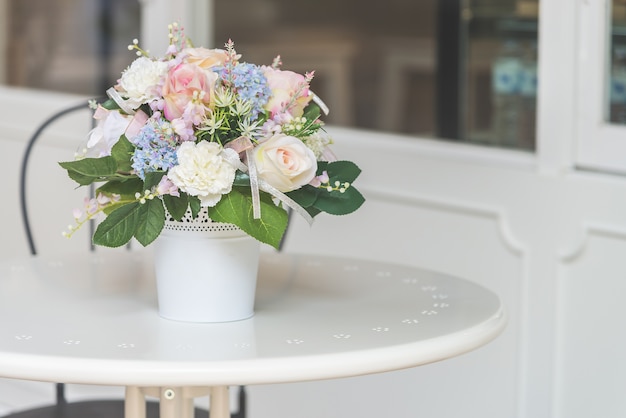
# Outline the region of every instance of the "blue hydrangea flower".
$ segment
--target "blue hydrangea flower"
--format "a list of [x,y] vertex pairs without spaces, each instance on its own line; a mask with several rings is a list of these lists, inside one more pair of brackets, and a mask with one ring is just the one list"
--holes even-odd
[[264,105],[268,102],[271,92],[266,79],[261,68],[257,65],[246,63],[240,63],[236,65],[217,68],[216,70],[222,79],[231,84],[240,99],[247,101],[251,106],[250,120],[254,121],[263,110]]
[[132,158],[132,167],[141,179],[145,179],[145,174],[149,172],[161,171],[166,171],[177,164],[177,157],[176,152],[178,143],[177,138],[174,134],[169,122],[160,120],[158,121],[151,120],[145,125],[137,136],[132,141],[136,147]]

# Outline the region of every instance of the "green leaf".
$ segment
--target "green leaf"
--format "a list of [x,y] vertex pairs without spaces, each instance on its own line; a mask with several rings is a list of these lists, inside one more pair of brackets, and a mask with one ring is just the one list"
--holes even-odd
[[312,206],[310,207],[305,208],[306,212],[308,212],[311,217],[314,217],[323,211],[313,206]]
[[68,176],[77,183],[82,186],[91,184],[97,181],[98,179],[91,176],[87,176],[76,172],[74,171],[69,171],[68,169]]
[[310,185],[306,185],[298,189],[285,194],[292,199],[297,203],[304,208],[312,207],[317,198],[320,193],[321,189],[314,187]]
[[81,185],[86,185],[94,182],[103,180],[110,176],[115,175],[117,170],[117,164],[114,158],[110,156],[98,158],[87,158],[79,160],[67,162],[60,162],[59,165],[63,168],[67,170],[70,177]]
[[196,196],[189,196],[189,207],[191,211],[192,217],[193,219],[197,218],[198,214],[200,211],[201,207],[201,203],[198,197]]
[[97,189],[96,193],[101,192],[107,194],[118,194],[122,196],[130,196],[134,197],[135,193],[139,192],[143,192],[144,188],[144,183],[140,178],[136,177],[127,178],[118,180],[111,180],[101,186]]
[[107,99],[106,101],[100,104],[102,107],[108,110],[120,110],[120,108],[118,104],[112,99]]
[[321,111],[320,108],[315,102],[311,101],[307,107],[305,108],[303,116],[304,117],[309,121],[314,121],[318,119],[321,115]]
[[163,195],[163,201],[167,210],[170,214],[175,220],[180,221],[185,214],[189,204],[189,199],[187,194],[181,192],[179,197],[168,195]]
[[233,183],[234,186],[250,186],[250,178],[248,174],[243,172],[239,170],[237,170],[235,175],[235,179]]
[[270,195],[266,193],[261,193],[261,219],[253,219],[252,197],[245,191],[247,189],[234,187],[230,193],[222,197],[215,207],[208,207],[208,216],[215,221],[219,222],[230,223],[236,225],[248,234],[261,242],[266,243],[278,249],[282,237],[287,227],[288,217],[285,210],[275,205],[272,200]]
[[61,167],[84,175],[96,177],[102,177],[115,174],[117,169],[117,164],[114,158],[109,156],[98,158],[86,158],[74,161],[66,162],[60,162]]
[[137,220],[134,235],[138,242],[144,246],[148,245],[154,241],[162,231],[165,221],[165,210],[162,201],[156,197],[154,199],[148,200],[144,203],[139,205],[137,212]]
[[109,204],[103,208],[103,213],[108,216],[110,214],[117,209],[134,201],[134,199],[128,199],[126,200],[120,201],[115,203]]
[[361,174],[361,170],[355,163],[348,161],[336,161],[332,162],[318,162],[318,176],[324,171],[326,171],[330,179],[330,183],[333,184],[335,180],[342,182],[348,182],[352,183]]
[[135,233],[135,227],[137,220],[140,202],[132,202],[132,203],[121,206],[116,209],[107,216],[98,226],[94,234],[93,239],[94,244],[109,247],[119,247],[128,243]]
[[335,215],[344,215],[355,211],[362,205],[365,199],[351,184],[361,173],[360,168],[353,163],[348,161],[336,161],[331,163],[325,162],[318,162],[318,169],[317,174],[320,175],[325,170],[329,177],[329,183],[333,186],[337,181],[342,184],[347,182],[351,185],[342,193],[338,190],[328,191],[326,189],[314,187],[310,185],[306,185],[296,190],[286,193],[291,198],[308,212],[313,217],[321,212],[325,212]]
[[321,211],[334,215],[343,215],[351,213],[356,210],[364,203],[365,199],[357,189],[351,186],[343,193],[336,191],[326,192],[322,191],[313,206]]
[[[335,215],[343,215],[351,213],[359,208],[364,203],[365,199],[357,189],[352,186],[352,182],[360,175],[361,171],[357,165],[349,161],[336,161],[332,162],[318,162],[318,176],[324,171],[327,172],[330,185],[334,187],[336,181],[342,184],[347,182],[351,184],[343,193],[337,190],[329,191],[322,188],[315,188],[318,190],[317,199],[311,205],[303,206],[312,216],[316,215],[314,208],[320,211]],[[307,185],[300,189],[307,193],[306,187],[313,187]],[[294,200],[303,198],[300,196],[296,195]],[[303,203],[309,203],[307,200]]]
[[157,171],[155,172],[149,172],[145,174],[144,187],[145,190],[150,190],[158,185],[162,178],[165,174],[165,172],[161,171]]
[[125,135],[122,135],[117,142],[111,149],[111,155],[117,163],[117,170],[124,172],[130,172],[132,169],[132,162],[131,158],[135,150],[135,146],[127,139]]

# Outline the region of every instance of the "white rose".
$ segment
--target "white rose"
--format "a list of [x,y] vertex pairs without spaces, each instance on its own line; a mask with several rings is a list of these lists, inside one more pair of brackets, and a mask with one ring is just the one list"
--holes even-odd
[[235,176],[236,169],[221,156],[220,152],[233,153],[232,157],[238,158],[237,153],[231,149],[223,149],[219,144],[203,141],[197,144],[191,141],[182,144],[177,151],[178,165],[169,170],[168,177],[179,189],[190,195],[199,197],[203,206],[215,206],[220,200],[223,194],[227,194],[232,190],[232,186]]
[[292,136],[281,134],[277,134],[261,144],[254,150],[254,158],[256,165],[258,176],[277,189],[282,192],[286,192],[295,190],[310,182],[316,176],[317,166],[317,161],[313,152],[299,139]]
[[122,74],[119,84],[124,91],[122,94],[127,99],[129,105],[134,108],[139,107],[142,103],[147,103],[159,97],[162,85],[168,70],[168,66],[166,62],[158,61],[154,61],[146,57],[138,57]]

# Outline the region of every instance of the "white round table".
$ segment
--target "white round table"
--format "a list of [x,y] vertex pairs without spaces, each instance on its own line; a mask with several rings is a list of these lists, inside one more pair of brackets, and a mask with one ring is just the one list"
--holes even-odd
[[0,376],[41,381],[126,386],[126,417],[145,416],[145,395],[160,397],[162,417],[191,416],[193,397],[211,393],[211,418],[229,416],[228,386],[292,382],[353,376],[408,368],[449,358],[480,347],[495,338],[504,329],[506,318],[500,300],[494,293],[468,281],[412,267],[360,260],[317,256],[264,253],[261,260],[254,318],[242,321],[214,324],[196,324],[171,321],[158,317],[152,260],[149,252],[120,251],[56,258],[29,258],[0,262]]

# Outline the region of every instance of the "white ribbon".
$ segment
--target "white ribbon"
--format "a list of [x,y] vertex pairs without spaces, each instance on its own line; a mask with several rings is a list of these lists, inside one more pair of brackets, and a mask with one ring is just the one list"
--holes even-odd
[[313,224],[314,220],[308,212],[301,206],[292,199],[268,183],[263,180],[259,179],[259,188],[264,191],[270,194],[295,211],[299,214],[311,225]]
[[254,219],[260,219],[261,215],[259,190],[265,191],[298,213],[312,226],[314,219],[305,209],[292,199],[265,181],[258,178],[252,154],[252,148],[246,149],[246,157],[248,162],[248,166],[242,163],[240,159],[232,154],[222,152],[220,155],[230,164],[241,171],[249,174],[251,186],[253,205],[253,215]]
[[260,204],[259,188],[257,172],[255,162],[252,153],[252,148],[247,148],[245,151],[249,174],[251,189],[253,208],[253,219],[260,219],[261,215]]
[[116,90],[112,87],[106,91],[106,92],[109,97],[126,113],[129,115],[133,115],[135,114],[135,110],[129,106],[128,106],[126,102]]
[[321,100],[321,98],[311,91],[310,90],[310,94],[313,96],[312,99],[320,108],[325,115],[327,116],[329,113],[329,109],[327,105]]

